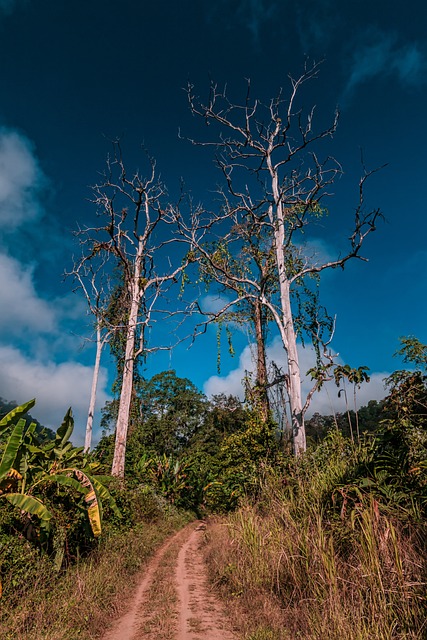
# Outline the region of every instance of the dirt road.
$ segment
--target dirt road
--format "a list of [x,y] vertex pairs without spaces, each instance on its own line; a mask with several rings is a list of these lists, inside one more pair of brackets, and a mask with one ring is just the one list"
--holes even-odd
[[201,548],[205,527],[204,523],[192,523],[169,539],[159,550],[147,566],[127,614],[120,618],[103,640],[238,640],[230,630],[230,624],[221,606],[209,588]]

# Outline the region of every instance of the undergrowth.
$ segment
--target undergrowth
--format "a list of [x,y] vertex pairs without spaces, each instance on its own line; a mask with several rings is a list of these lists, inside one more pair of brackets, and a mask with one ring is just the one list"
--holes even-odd
[[[162,541],[189,520],[190,516],[179,512],[153,493],[139,489],[131,492],[117,491],[116,498],[122,509],[123,517],[120,521],[111,517],[96,548],[85,559],[79,559],[64,572],[55,572],[46,557],[32,553],[28,560],[31,564],[26,573],[27,581],[22,580],[26,571],[21,566],[21,578],[17,583],[16,590],[9,589],[9,596],[3,598],[0,616],[0,638],[6,640],[96,640],[104,634],[110,622],[123,612],[135,586],[138,573]],[[13,579],[12,572],[4,577],[5,581]]]
[[426,612],[427,549],[425,522],[380,501],[370,484],[364,491],[348,482],[367,452],[353,446],[336,432],[306,458],[267,475],[256,501],[248,501],[225,519],[217,521],[210,529],[207,553],[214,581],[221,589],[246,640],[343,640],[402,639],[420,640],[427,637]]

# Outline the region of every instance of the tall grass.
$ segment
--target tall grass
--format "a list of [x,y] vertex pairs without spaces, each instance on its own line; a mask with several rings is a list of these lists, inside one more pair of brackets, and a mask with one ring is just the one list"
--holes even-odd
[[371,493],[360,494],[351,504],[334,505],[331,497],[344,478],[357,452],[348,450],[349,444],[337,437],[324,445],[315,458],[308,456],[286,477],[273,473],[265,480],[261,496],[255,504],[247,503],[220,524],[215,525],[215,535],[211,535],[208,554],[211,566],[217,581],[227,592],[236,608],[234,617],[240,618],[242,629],[250,640],[303,638],[307,640],[328,639],[333,640],[420,639],[427,637],[426,613],[427,609],[425,584],[427,560],[424,525],[401,520],[385,511]]

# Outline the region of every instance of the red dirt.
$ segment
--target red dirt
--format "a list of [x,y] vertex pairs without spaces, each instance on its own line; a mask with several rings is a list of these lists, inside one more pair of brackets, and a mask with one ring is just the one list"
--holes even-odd
[[[208,585],[205,565],[201,548],[205,527],[204,523],[193,523],[170,538],[159,550],[146,567],[128,612],[116,622],[113,628],[104,636],[103,640],[187,640],[236,640],[236,636],[230,631],[230,623]],[[153,629],[153,613],[156,609],[161,612],[160,618]]]

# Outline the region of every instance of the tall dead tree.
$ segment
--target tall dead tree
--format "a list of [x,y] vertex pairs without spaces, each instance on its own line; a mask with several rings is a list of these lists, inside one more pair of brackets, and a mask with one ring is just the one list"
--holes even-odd
[[106,262],[107,255],[98,254],[96,260],[94,255],[89,261],[87,256],[83,256],[74,262],[73,269],[64,275],[72,278],[77,285],[75,291],[80,290],[86,299],[89,314],[93,317],[95,332],[96,351],[87,421],[86,425],[84,451],[91,451],[93,422],[102,351],[109,340],[114,328],[108,321],[107,314],[110,292],[108,269]]
[[160,306],[160,301],[170,287],[176,283],[187,262],[179,259],[177,266],[172,266],[171,257],[174,253],[171,248],[176,239],[174,235],[176,212],[164,203],[166,193],[163,184],[157,180],[155,162],[149,158],[149,177],[142,177],[138,172],[128,175],[123,161],[119,143],[114,143],[114,155],[107,162],[107,168],[100,183],[93,187],[94,199],[98,216],[104,220],[102,226],[86,227],[79,232],[80,242],[85,251],[84,263],[89,263],[101,255],[108,259],[111,264],[119,266],[128,301],[125,317],[122,326],[115,328],[124,332],[123,370],[116,428],[112,476],[124,477],[125,457],[133,383],[135,361],[140,354],[171,348],[167,345],[147,345],[147,331],[155,322],[165,318],[171,313]]
[[[274,285],[271,277],[271,270],[268,257],[264,259],[261,240],[248,219],[245,226],[241,226],[210,242],[205,242],[197,262],[200,279],[210,288],[214,282],[220,286],[220,292],[233,292],[239,303],[234,302],[229,309],[222,308],[216,313],[200,311],[209,317],[209,321],[219,320],[245,327],[251,340],[255,346],[255,359],[256,366],[255,379],[247,379],[246,392],[265,420],[269,418],[269,402],[267,390],[268,383],[266,349],[266,340],[268,321],[268,314],[259,297],[254,296],[242,297],[242,292],[248,288],[243,284],[248,273],[259,282],[263,282],[266,289]],[[199,230],[204,227],[199,220],[193,222]],[[208,233],[211,237],[215,230],[208,225]],[[198,214],[204,216],[200,208]],[[243,238],[243,243],[236,241]]]
[[[337,112],[330,126],[317,133],[313,126],[314,108],[305,115],[296,103],[301,86],[318,75],[318,64],[306,68],[298,79],[290,78],[290,91],[286,100],[281,90],[267,105],[251,97],[249,82],[245,101],[241,105],[230,101],[225,90],[212,83],[206,104],[195,96],[193,85],[188,86],[188,101],[193,115],[198,116],[209,126],[207,140],[190,140],[195,145],[212,146],[216,153],[216,163],[222,173],[225,185],[219,189],[222,199],[221,210],[208,214],[201,212],[199,219],[193,221],[194,228],[203,228],[221,239],[221,250],[210,251],[208,242],[198,243],[192,234],[192,228],[181,226],[181,231],[193,244],[219,285],[233,292],[233,297],[216,316],[228,312],[243,300],[259,300],[278,329],[287,358],[286,372],[284,376],[289,404],[294,454],[298,455],[306,449],[304,418],[312,392],[306,402],[302,397],[297,338],[303,334],[312,339],[317,349],[329,342],[330,336],[323,340],[322,334],[326,326],[318,307],[309,304],[316,298],[309,281],[326,269],[342,267],[352,258],[364,259],[360,254],[364,240],[375,228],[380,211],[365,211],[363,189],[366,180],[371,172],[364,172],[359,185],[359,200],[355,210],[354,225],[347,250],[334,260],[323,261],[308,251],[304,243],[308,225],[324,214],[323,201],[330,186],[341,172],[341,166],[329,155],[322,161],[318,154],[319,142],[334,135],[338,122]],[[301,304],[301,297],[309,293],[307,304]],[[248,250],[252,238],[257,238],[252,250]],[[236,260],[241,264],[235,270]]]

